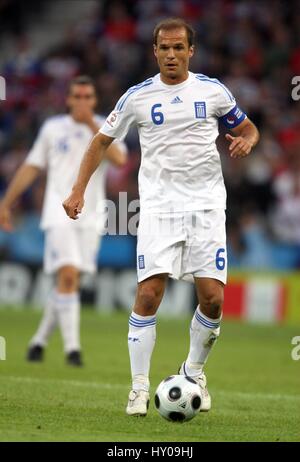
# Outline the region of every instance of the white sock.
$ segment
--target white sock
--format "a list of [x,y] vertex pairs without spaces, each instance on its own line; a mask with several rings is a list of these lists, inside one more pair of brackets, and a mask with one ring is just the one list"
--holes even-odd
[[56,292],[52,291],[48,298],[48,299],[45,305],[42,319],[40,323],[37,331],[31,340],[30,343],[31,346],[34,345],[46,346],[49,338],[52,333],[56,327],[58,321],[55,308],[55,293]]
[[184,364],[184,371],[186,375],[193,376],[197,376],[201,372],[213,345],[217,339],[220,333],[220,325],[221,317],[217,319],[213,319],[209,318],[202,313],[198,304],[191,322],[190,331],[190,350],[186,361]]
[[149,380],[150,362],[156,338],[156,316],[141,316],[133,312],[132,311],[129,321],[128,346],[131,366],[132,384],[132,389],[149,391],[150,384]]
[[75,350],[78,351],[80,350],[80,301],[78,292],[67,294],[56,293],[55,302],[56,311],[61,332],[64,344],[64,349],[66,353],[68,353]]

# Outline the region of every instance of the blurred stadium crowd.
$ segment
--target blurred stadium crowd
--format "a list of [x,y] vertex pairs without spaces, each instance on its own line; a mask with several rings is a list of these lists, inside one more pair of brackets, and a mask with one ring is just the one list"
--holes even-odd
[[[15,0],[1,0],[0,5],[1,28],[0,37],[10,35],[14,42],[14,54],[1,62],[0,72],[7,80],[7,100],[0,105],[0,196],[30,148],[41,124],[47,117],[65,111],[65,93],[70,77],[82,73],[92,76],[97,84],[99,99],[99,113],[108,114],[120,96],[127,88],[158,72],[152,53],[152,31],[155,24],[165,16],[181,16],[191,23],[197,32],[196,53],[192,61],[191,70],[219,78],[230,88],[240,105],[261,130],[261,140],[253,155],[247,159],[239,161],[229,159],[226,140],[222,131],[219,142],[228,194],[228,250],[231,267],[255,269],[300,269],[300,102],[291,100],[292,77],[300,74],[300,1],[288,1],[247,0],[238,2],[229,0],[180,0],[84,1],[87,10],[65,34],[61,42],[42,53],[35,53],[28,37],[28,29],[32,21],[39,21],[39,15],[47,15],[47,2],[22,2]],[[18,231],[15,237],[0,234],[0,255],[13,259],[28,258],[37,263],[41,257],[42,236],[38,228],[44,183],[43,179],[28,193],[16,209]],[[130,199],[138,197],[137,182],[140,155],[137,134],[134,129],[127,138],[130,151],[128,164],[120,171],[110,168],[107,184],[108,197],[117,202],[119,191],[127,191]]]

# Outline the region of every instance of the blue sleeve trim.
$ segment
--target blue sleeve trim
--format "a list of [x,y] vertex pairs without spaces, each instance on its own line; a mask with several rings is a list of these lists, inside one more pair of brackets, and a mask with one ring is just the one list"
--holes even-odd
[[247,117],[245,113],[236,105],[235,107],[226,114],[218,118],[221,123],[227,128],[232,129],[230,128],[234,128],[240,124]]
[[200,82],[207,81],[211,83],[213,83],[220,86],[225,92],[231,101],[234,102],[235,100],[232,94],[227,87],[223,84],[217,79],[213,78],[210,78],[202,74],[197,74],[196,77]]

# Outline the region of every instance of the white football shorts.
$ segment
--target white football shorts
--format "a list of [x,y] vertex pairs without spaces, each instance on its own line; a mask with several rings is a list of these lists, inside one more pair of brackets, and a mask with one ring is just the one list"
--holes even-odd
[[225,227],[226,217],[224,209],[215,209],[178,213],[145,213],[141,212],[138,230],[137,255],[137,267],[138,283],[156,274],[168,273],[171,278],[186,280],[192,282],[195,277],[203,277],[217,279],[226,285],[227,277],[226,231]]
[[44,269],[45,272],[50,274],[55,272],[64,266],[73,266],[77,268],[82,272],[94,273],[97,268],[97,257],[100,245],[101,237],[96,230],[88,228],[77,228],[69,226],[64,226],[60,227],[50,228],[45,231]]

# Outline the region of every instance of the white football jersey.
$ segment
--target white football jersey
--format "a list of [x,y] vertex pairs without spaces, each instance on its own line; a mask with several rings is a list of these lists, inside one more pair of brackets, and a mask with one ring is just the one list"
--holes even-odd
[[[92,130],[85,124],[76,122],[69,114],[50,117],[45,121],[35,142],[25,161],[28,164],[36,166],[47,171],[47,181],[41,221],[42,230],[64,225],[86,228],[93,228],[101,230],[105,216],[103,212],[105,197],[105,177],[108,163],[104,161],[102,166],[92,176],[85,193],[85,205],[79,219],[74,221],[67,216],[63,208],[62,203],[70,194],[78,173],[81,161],[88,145],[93,136]],[[95,114],[95,121],[100,127],[106,119]],[[126,150],[124,143],[119,143],[122,149]]]
[[144,211],[155,212],[187,211],[220,208],[226,208],[226,194],[219,155],[215,142],[218,135],[218,123],[220,119],[229,129],[238,125],[247,117],[236,105],[235,99],[227,88],[216,79],[212,79],[202,74],[189,73],[188,79],[179,84],[169,85],[162,82],[159,74],[131,88],[122,96],[102,127],[100,132],[110,137],[124,139],[131,125],[136,124],[139,132],[142,156],[139,174],[139,189],[141,206]]

